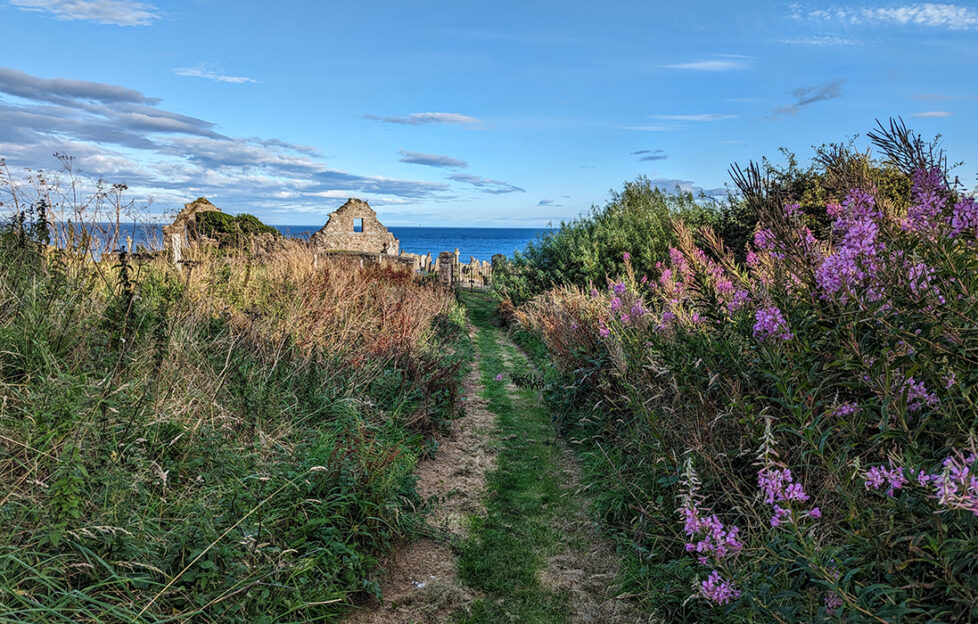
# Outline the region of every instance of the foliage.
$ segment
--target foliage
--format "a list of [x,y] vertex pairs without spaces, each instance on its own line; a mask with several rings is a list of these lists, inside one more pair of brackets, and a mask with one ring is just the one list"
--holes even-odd
[[232,215],[214,210],[195,213],[196,229],[199,234],[216,239],[225,245],[235,246],[244,238],[255,235],[266,234],[280,236],[278,230],[263,223],[251,214]]
[[560,228],[529,244],[524,251],[494,270],[494,286],[499,293],[517,303],[521,303],[557,284],[573,284],[584,288],[590,283],[603,283],[608,275],[614,275],[623,270],[622,254],[627,251],[632,254],[633,265],[640,271],[650,271],[656,262],[664,258],[670,245],[675,242],[670,221],[678,216],[695,225],[712,223],[715,216],[709,209],[699,206],[690,193],[666,194],[643,176],[626,183],[622,192],[613,192],[611,200],[601,208],[593,207],[590,215],[561,224]]
[[[712,229],[675,222],[676,245],[647,281],[625,259],[622,278],[590,293],[574,284],[555,289],[516,310],[522,330],[543,340],[552,362],[545,391],[566,433],[580,442],[597,509],[634,553],[629,573],[637,592],[668,621],[723,621],[969,622],[978,617],[978,470],[975,466],[976,327],[978,323],[978,205],[948,183],[940,150],[926,151],[916,136],[896,124],[878,131],[873,139],[889,160],[878,167],[842,153],[824,163],[842,197],[830,193],[807,208],[772,190],[758,164],[738,172],[737,180],[744,200],[760,219],[741,263]],[[810,217],[825,214],[824,228],[811,227]]]
[[39,177],[37,188],[19,186],[9,176],[2,183],[17,210],[0,232],[0,613],[1,622],[307,622],[333,620],[361,595],[378,591],[373,579],[378,559],[393,542],[412,533],[420,521],[413,472],[428,436],[455,417],[464,360],[456,345],[465,340],[464,315],[450,293],[393,268],[326,265],[315,271],[310,250],[296,242],[258,264],[250,255],[189,248],[183,274],[155,255],[94,253],[80,242],[106,246],[95,225],[105,217],[56,202],[53,210],[91,217],[55,246],[47,245],[41,199],[59,195]]

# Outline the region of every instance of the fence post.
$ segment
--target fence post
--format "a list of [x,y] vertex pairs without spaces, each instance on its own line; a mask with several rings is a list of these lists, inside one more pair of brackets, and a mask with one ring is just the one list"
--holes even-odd
[[171,235],[171,246],[173,257],[173,262],[178,272],[181,268],[182,254],[182,234],[175,233]]

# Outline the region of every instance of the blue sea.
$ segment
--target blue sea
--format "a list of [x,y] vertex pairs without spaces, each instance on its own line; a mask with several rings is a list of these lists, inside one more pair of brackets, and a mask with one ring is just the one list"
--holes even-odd
[[[491,260],[492,255],[501,254],[511,257],[515,251],[522,251],[528,244],[551,230],[547,228],[468,228],[446,227],[395,227],[387,228],[399,239],[401,251],[423,255],[429,253],[435,258],[440,251],[453,251],[458,248],[461,260],[467,263],[470,257],[480,260]],[[155,248],[162,239],[161,226],[154,224],[122,224],[121,237],[131,236],[136,244]],[[307,238],[318,230],[320,226],[303,226],[278,225],[273,226],[288,237]]]

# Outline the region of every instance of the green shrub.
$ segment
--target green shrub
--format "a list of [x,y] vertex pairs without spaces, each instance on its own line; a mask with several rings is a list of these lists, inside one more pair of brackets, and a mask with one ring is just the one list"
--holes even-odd
[[216,239],[223,245],[234,246],[238,244],[245,238],[249,236],[262,234],[281,235],[276,229],[263,223],[254,216],[249,214],[231,215],[217,211],[203,211],[195,214],[197,232],[202,235]]

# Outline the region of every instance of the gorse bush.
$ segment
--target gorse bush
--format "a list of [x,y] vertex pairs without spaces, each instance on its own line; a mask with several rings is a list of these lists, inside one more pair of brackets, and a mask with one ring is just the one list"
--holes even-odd
[[[786,200],[755,166],[740,172],[736,181],[760,220],[741,264],[711,228],[694,231],[683,221],[674,222],[676,244],[647,280],[636,275],[625,252],[623,277],[600,288],[561,287],[543,295],[515,312],[524,328],[541,337],[553,362],[550,396],[567,434],[581,441],[597,508],[635,553],[629,571],[631,582],[668,621],[968,622],[978,618],[978,478],[975,425],[978,351],[978,203],[947,183],[943,156],[896,122],[871,136],[888,159],[885,167],[834,165],[848,187],[841,201],[824,204],[828,225],[816,233],[805,216],[817,212]],[[891,174],[896,167],[908,184]]]
[[[42,199],[58,196],[47,182],[15,188],[8,179],[3,187],[16,192],[18,211],[0,231],[0,570],[0,622],[303,622],[333,620],[364,593],[373,593],[378,556],[418,526],[420,505],[412,473],[429,435],[455,416],[465,348],[464,318],[450,293],[393,268],[325,265],[314,271],[312,254],[304,245],[283,243],[281,252],[257,261],[249,254],[232,250],[186,249],[190,262],[180,274],[160,258],[142,254],[93,252],[79,244],[48,245]],[[73,232],[91,232],[86,240],[106,242],[76,220]],[[105,217],[68,206],[93,224]]]

